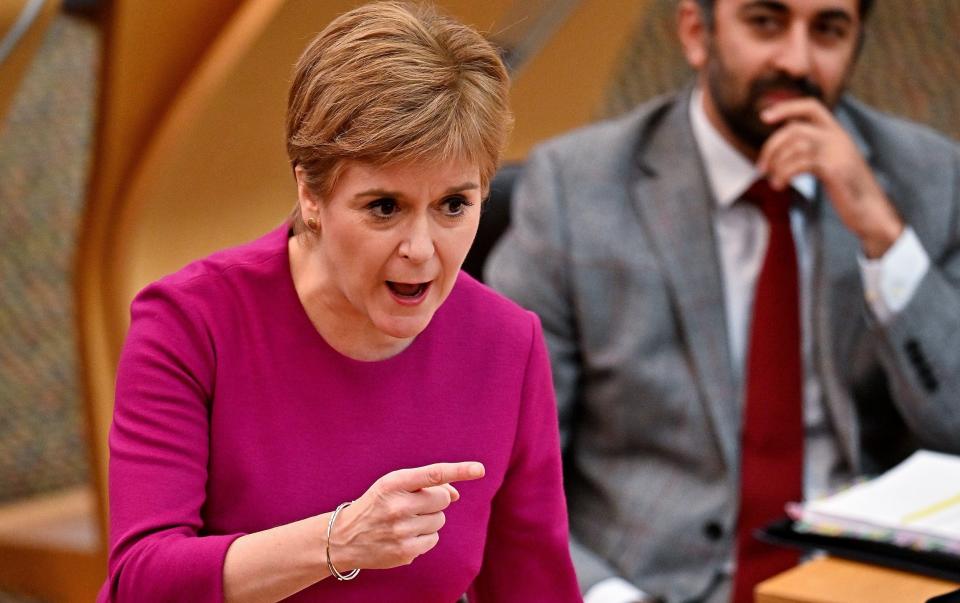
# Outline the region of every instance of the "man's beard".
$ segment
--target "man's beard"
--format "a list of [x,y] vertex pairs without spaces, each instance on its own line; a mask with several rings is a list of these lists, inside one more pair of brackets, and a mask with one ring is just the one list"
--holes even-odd
[[726,69],[719,57],[715,53],[708,70],[708,83],[711,97],[722,119],[735,137],[754,151],[759,151],[770,135],[783,124],[768,124],[760,119],[760,99],[771,90],[792,93],[798,96],[814,98],[825,103],[823,89],[806,77],[797,78],[780,71],[763,75],[752,81],[745,99],[736,99],[735,79],[732,73]]

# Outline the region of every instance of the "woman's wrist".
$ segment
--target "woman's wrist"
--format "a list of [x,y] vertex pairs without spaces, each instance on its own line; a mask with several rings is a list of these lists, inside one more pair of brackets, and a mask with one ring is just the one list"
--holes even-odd
[[334,562],[332,550],[333,533],[337,519],[343,511],[351,505],[352,501],[342,503],[330,514],[327,525],[326,534],[326,556],[328,571],[339,581],[346,581],[354,579],[359,573],[359,567],[351,567],[350,569],[341,571],[344,566],[342,564],[338,567]]
[[352,509],[348,506],[344,506],[339,512],[334,520],[334,511],[329,512],[322,515],[323,520],[321,528],[323,544],[324,574],[334,574],[330,570],[330,565],[336,568],[342,575],[362,567],[362,561],[349,544],[350,540],[349,529],[352,522]]
[[294,523],[298,529],[302,530],[305,537],[304,544],[307,550],[303,551],[305,560],[311,574],[318,580],[327,578],[330,574],[327,564],[326,548],[327,542],[326,535],[326,527],[331,513],[323,513],[323,514],[307,518]]

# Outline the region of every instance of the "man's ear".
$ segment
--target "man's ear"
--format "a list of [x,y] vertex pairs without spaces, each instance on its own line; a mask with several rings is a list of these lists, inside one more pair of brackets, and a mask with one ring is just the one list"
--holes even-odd
[[304,221],[311,217],[316,217],[319,210],[319,200],[314,192],[308,185],[305,171],[302,166],[297,165],[294,171],[297,184],[298,200],[301,215]]
[[677,20],[678,37],[681,43],[686,60],[691,67],[699,71],[706,65],[710,32],[708,24],[701,8],[695,0],[682,0],[678,5]]

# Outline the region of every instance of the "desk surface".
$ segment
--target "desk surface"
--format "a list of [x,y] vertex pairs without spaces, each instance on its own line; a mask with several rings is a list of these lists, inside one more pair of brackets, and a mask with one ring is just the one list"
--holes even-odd
[[960,588],[960,584],[886,568],[830,557],[825,557],[810,561],[761,583],[756,590],[756,603],[922,603],[931,597],[949,592]]

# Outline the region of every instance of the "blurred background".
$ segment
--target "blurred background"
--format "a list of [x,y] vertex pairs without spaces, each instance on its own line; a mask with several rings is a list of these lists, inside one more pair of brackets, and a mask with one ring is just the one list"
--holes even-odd
[[[127,306],[134,293],[145,284],[215,249],[250,239],[283,220],[296,198],[284,152],[283,117],[290,70],[307,41],[335,16],[360,2],[332,0],[113,0],[0,0],[0,603],[36,601],[91,601],[104,575],[106,434],[109,424],[115,363],[127,324]],[[624,113],[641,101],[683,85],[690,77],[673,34],[676,0],[445,0],[436,3],[487,34],[502,48],[514,76],[512,100],[517,122],[507,161],[519,165],[536,142],[585,123]],[[960,68],[960,2],[953,0],[887,1],[877,2],[852,88],[859,97],[882,109],[918,120],[957,138],[960,133],[960,91],[954,83]]]

